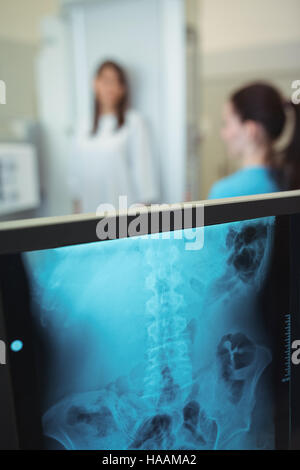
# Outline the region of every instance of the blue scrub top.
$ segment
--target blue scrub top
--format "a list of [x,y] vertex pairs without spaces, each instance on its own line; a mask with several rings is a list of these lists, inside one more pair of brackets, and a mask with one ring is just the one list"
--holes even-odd
[[234,173],[220,180],[213,185],[209,194],[209,199],[216,199],[229,197],[242,196],[275,192],[280,191],[280,187],[271,173],[270,169],[262,166],[258,167],[249,167],[241,169]]

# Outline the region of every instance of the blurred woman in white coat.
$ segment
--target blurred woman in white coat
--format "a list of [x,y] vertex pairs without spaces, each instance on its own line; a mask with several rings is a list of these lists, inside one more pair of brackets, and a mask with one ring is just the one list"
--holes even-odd
[[137,203],[147,204],[159,201],[158,185],[156,180],[149,136],[144,121],[138,112],[128,109],[129,93],[128,81],[125,72],[117,63],[110,61],[105,61],[97,70],[94,81],[94,93],[95,97],[93,126],[90,135],[84,135],[77,138],[71,157],[70,172],[70,184],[73,202],[74,212],[95,212],[100,204],[112,204],[117,211],[119,207],[119,196],[127,196],[127,206]]

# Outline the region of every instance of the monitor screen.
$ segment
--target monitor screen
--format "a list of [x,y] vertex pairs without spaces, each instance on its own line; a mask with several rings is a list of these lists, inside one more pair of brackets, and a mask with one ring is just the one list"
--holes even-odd
[[[34,382],[35,414],[40,422],[44,447],[54,449],[124,450],[161,449],[219,450],[240,449],[272,449],[288,446],[290,414],[289,393],[289,370],[282,367],[280,346],[289,322],[288,311],[282,312],[279,332],[274,319],[270,324],[270,312],[266,305],[266,292],[270,291],[270,274],[272,270],[276,240],[276,217],[234,222],[131,238],[83,244],[2,256],[2,278],[6,279],[6,292],[3,297],[4,315],[10,315],[8,322],[12,361],[18,362],[30,350],[31,382]],[[23,316],[23,328],[17,328],[12,318]],[[201,242],[197,248],[191,248],[192,233]],[[287,407],[278,406],[278,395],[286,398]],[[19,402],[27,399],[20,392]],[[16,296],[16,284],[20,287]]]

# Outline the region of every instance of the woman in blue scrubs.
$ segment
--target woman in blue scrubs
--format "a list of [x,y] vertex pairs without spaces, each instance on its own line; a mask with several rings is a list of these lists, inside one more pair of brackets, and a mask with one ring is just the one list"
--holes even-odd
[[247,86],[235,92],[224,106],[223,117],[223,124],[221,135],[231,156],[239,159],[241,168],[235,173],[220,180],[212,186],[209,197],[211,199],[267,193],[300,188],[300,105],[285,102],[279,91],[271,85],[257,82]]

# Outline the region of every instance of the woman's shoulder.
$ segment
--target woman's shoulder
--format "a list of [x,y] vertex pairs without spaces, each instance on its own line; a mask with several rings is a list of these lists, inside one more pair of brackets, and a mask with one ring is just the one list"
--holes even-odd
[[238,173],[240,172],[238,171],[228,176],[222,178],[212,185],[209,195],[209,199],[220,199],[222,198],[235,196],[236,188],[236,181],[239,177]]
[[92,136],[91,131],[91,127],[87,124],[83,124],[85,125],[78,126],[73,136],[73,141],[78,145],[79,145],[89,140],[90,140],[91,136]]
[[253,194],[259,194],[279,191],[279,187],[270,173],[267,168],[247,168],[241,169],[232,174],[221,179],[212,186],[209,196],[210,199],[224,198],[228,197],[245,196]]
[[143,126],[145,122],[143,117],[142,114],[137,111],[133,109],[130,109],[126,111],[126,114],[125,118],[127,123],[131,126]]

